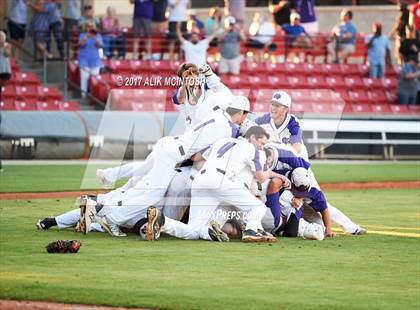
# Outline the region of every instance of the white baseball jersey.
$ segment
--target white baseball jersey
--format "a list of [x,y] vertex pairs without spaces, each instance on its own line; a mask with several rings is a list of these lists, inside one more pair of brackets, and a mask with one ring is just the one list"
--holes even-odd
[[266,131],[270,136],[269,142],[273,142],[287,144],[302,143],[302,135],[298,120],[295,116],[291,114],[287,114],[286,118],[282,125],[279,127],[276,126],[271,118],[269,113],[255,119],[256,123],[266,130]]
[[253,179],[256,171],[266,170],[266,158],[265,153],[256,149],[254,145],[253,145],[243,138],[236,139],[232,138],[226,138],[218,141],[213,145],[210,154],[202,168],[202,170],[216,170],[218,169],[224,172],[225,176],[230,179],[235,181],[239,179],[239,177],[245,177],[242,182],[249,186]]
[[182,160],[188,159],[193,155],[199,152],[202,152],[218,140],[230,137],[237,137],[238,133],[238,126],[232,122],[230,115],[223,111],[219,110],[212,113],[197,125],[182,135],[173,138],[180,144],[181,149],[179,150],[182,156]]
[[274,122],[271,118],[270,113],[267,113],[262,116],[255,119],[255,122],[260,126],[265,129],[268,134],[270,135],[269,142],[279,143],[286,144],[290,144],[301,143],[302,145],[301,155],[308,160],[308,153],[306,148],[303,143],[302,132],[297,117],[291,114],[287,114],[286,119],[280,127],[277,127]]
[[243,139],[233,139],[230,138],[217,141],[213,146],[206,162],[200,171],[196,174],[192,184],[191,203],[188,225],[165,217],[165,224],[162,228],[162,231],[178,238],[191,239],[211,239],[208,233],[208,224],[210,220],[216,220],[222,227],[228,218],[216,211],[220,205],[225,206],[233,206],[239,211],[240,217],[244,219],[246,223],[246,229],[257,231],[262,228],[261,221],[266,211],[266,206],[249,191],[243,181],[236,178],[243,170],[254,171],[261,171],[265,166],[266,157],[264,153],[256,149],[254,145]]

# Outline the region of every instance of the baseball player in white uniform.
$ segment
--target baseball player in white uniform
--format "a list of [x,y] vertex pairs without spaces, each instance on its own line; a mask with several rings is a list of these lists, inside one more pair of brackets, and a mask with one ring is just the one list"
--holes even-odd
[[[173,102],[185,117],[186,131],[187,131],[197,124],[214,111],[219,109],[226,110],[233,97],[232,92],[222,83],[220,79],[211,69],[209,65],[202,66],[199,71],[194,64],[188,63],[183,63],[178,70],[178,76],[183,79],[183,85],[178,88],[174,93],[172,97]],[[111,187],[118,179],[136,176],[142,177],[148,172],[153,164],[152,157],[148,158],[144,163],[135,162],[116,167],[105,169],[97,169],[97,175],[102,184],[107,188]],[[240,96],[243,100],[248,98]],[[206,80],[202,84],[202,78]]]
[[[170,184],[164,199],[156,205],[167,216],[173,219],[181,220],[186,210],[190,203],[190,196],[192,179],[189,177],[194,175],[198,171],[190,167],[182,167],[176,169],[177,173]],[[54,217],[49,217],[38,221],[36,225],[38,229],[46,230],[52,227],[56,226],[60,229],[72,228],[76,227],[76,230],[81,230],[80,226],[76,226],[80,220],[81,216],[80,207]],[[127,183],[125,185],[108,193],[95,196],[84,196],[84,204],[89,203],[93,205],[98,212],[104,204],[119,206],[121,199],[124,199],[124,193],[132,188],[130,185],[127,190]],[[132,228],[133,233],[140,234],[139,230],[146,220],[140,221],[146,218],[146,213],[142,214],[140,213],[137,217],[133,218],[121,228]],[[101,226],[101,223],[94,220],[85,228],[85,234],[91,231],[106,232],[111,227]],[[125,234],[116,230],[110,234],[116,236],[124,236]],[[87,221],[82,221],[85,226]],[[78,205],[82,199],[78,199]],[[142,181],[147,181],[145,177]]]
[[[153,159],[153,167],[145,177],[148,182],[141,182],[142,186],[136,186],[131,190],[123,194],[127,198],[121,201],[121,207],[117,208],[107,208],[106,203],[98,214],[109,226],[122,225],[146,210],[148,206],[153,206],[163,198],[167,190],[169,184],[176,173],[175,169],[177,165],[208,148],[214,143],[221,139],[229,137],[236,137],[238,133],[238,125],[242,123],[250,109],[249,105],[242,101],[233,99],[226,112],[221,110],[215,111],[192,129],[177,137],[165,137],[160,139],[157,143],[151,155]],[[88,205],[86,205],[86,212],[89,214],[96,214],[96,210]],[[90,218],[85,216],[85,219]]]
[[[285,91],[278,91],[273,94],[271,101],[271,112],[255,119],[255,123],[264,128],[270,135],[270,142],[286,144],[287,145],[291,145],[298,155],[308,161],[308,153],[302,139],[302,132],[297,119],[295,116],[290,114],[289,111],[291,104],[291,98]],[[343,213],[329,203],[327,203],[332,221],[343,228],[348,233],[356,235],[361,235],[366,233],[366,230],[353,222]],[[311,186],[319,189],[320,187],[314,176],[313,172],[311,170]]]
[[227,218],[220,218],[215,210],[221,205],[232,205],[243,214],[246,227],[242,237],[243,242],[272,242],[276,239],[262,229],[261,220],[267,210],[264,203],[253,195],[249,190],[248,184],[253,180],[245,180],[238,177],[243,170],[250,170],[258,182],[263,182],[269,178],[277,177],[285,181],[285,186],[291,185],[287,179],[267,169],[267,164],[269,165],[273,158],[266,159],[265,154],[261,150],[268,138],[268,134],[260,127],[256,126],[249,129],[246,135],[247,140],[230,138],[220,140],[213,145],[210,154],[199,173],[195,177],[192,187],[189,224],[184,224],[166,217],[157,209],[153,207],[149,208],[146,235],[148,240],[156,240],[160,235],[161,231],[174,236],[185,239],[200,239],[219,241],[229,241],[228,237],[220,228],[226,222]]

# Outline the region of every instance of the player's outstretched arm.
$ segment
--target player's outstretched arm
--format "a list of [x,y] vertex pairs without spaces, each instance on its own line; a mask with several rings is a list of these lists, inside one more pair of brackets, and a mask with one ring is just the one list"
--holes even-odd
[[325,227],[325,236],[328,237],[334,237],[334,235],[331,228],[331,220],[328,208],[320,212],[322,217],[323,222]]

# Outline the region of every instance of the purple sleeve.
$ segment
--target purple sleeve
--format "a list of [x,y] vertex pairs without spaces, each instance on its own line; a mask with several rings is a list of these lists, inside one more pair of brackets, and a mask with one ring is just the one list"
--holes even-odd
[[271,114],[267,113],[255,119],[255,123],[259,125],[266,124],[270,123],[270,115]]
[[297,143],[301,143],[303,142],[302,137],[302,132],[300,126],[298,122],[294,116],[291,116],[290,120],[287,126],[288,129],[291,135],[290,138],[290,143],[292,144]]
[[298,143],[302,143],[302,133],[300,128],[297,133],[298,134],[292,135],[291,135],[290,139],[290,143],[293,144]]
[[256,172],[257,171],[261,171],[262,169],[263,164],[261,164],[260,159],[261,159],[260,156],[259,152],[256,148],[255,150],[254,158],[253,160]]
[[319,190],[315,188],[311,188],[309,193],[310,193],[309,199],[310,198],[311,199],[311,203],[309,204],[315,211],[320,212],[324,211],[328,206],[327,207],[327,202],[324,194]]
[[176,91],[175,89],[172,95],[172,102],[176,105],[180,105],[180,103],[177,98],[178,90],[177,88]]
[[302,158],[297,156],[293,153],[293,152],[282,149],[278,149],[279,155],[278,161],[279,159],[279,161],[287,164],[293,168],[291,169],[295,169],[299,167],[302,167],[306,169],[309,169],[310,165],[311,164]]

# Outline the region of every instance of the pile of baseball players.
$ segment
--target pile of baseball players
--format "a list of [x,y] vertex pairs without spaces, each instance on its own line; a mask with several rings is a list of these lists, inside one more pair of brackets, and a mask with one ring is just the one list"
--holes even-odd
[[173,94],[173,101],[185,118],[186,130],[182,135],[164,137],[158,140],[152,151],[143,162],[134,162],[117,167],[97,170],[97,175],[104,186],[111,186],[120,178],[129,178],[123,186],[107,193],[94,196],[85,195],[77,199],[78,208],[58,216],[40,220],[37,224],[37,229],[48,229],[53,226],[63,229],[72,227],[86,234],[93,231],[106,232],[113,236],[121,237],[132,231],[150,241],[158,239],[162,233],[185,239],[201,239],[225,242],[237,236],[245,242],[275,242],[278,236],[321,240],[334,235],[331,229],[332,222],[341,226],[346,233],[357,235],[365,234],[366,230],[354,223],[344,214],[328,202],[313,174],[297,117],[289,113],[291,98],[285,91],[275,91],[272,96],[270,112],[252,121],[248,118],[250,111],[250,102],[245,96],[234,96],[207,64],[199,69],[193,64],[183,63],[177,73],[184,83]]

